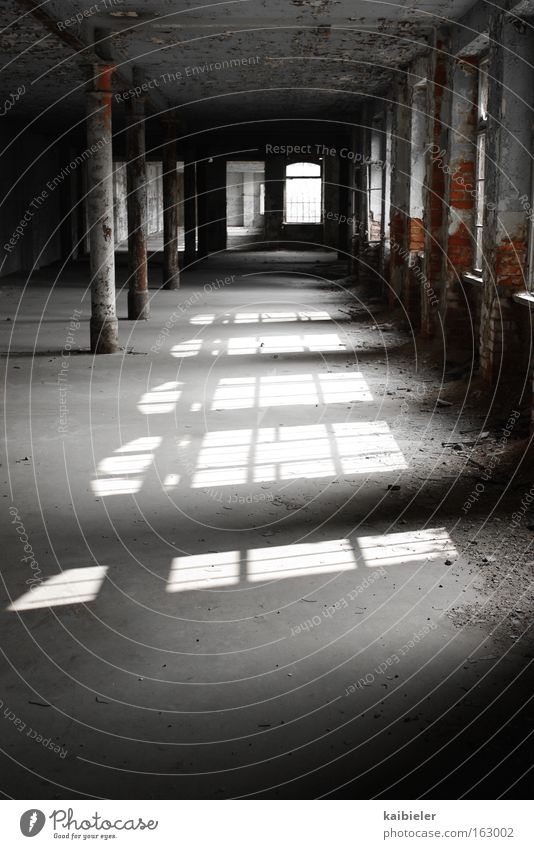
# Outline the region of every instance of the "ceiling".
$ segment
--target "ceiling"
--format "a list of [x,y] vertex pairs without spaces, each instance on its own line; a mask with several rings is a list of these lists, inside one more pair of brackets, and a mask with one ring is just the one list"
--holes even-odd
[[[2,102],[21,85],[27,90],[11,110],[11,117],[27,120],[39,115],[59,126],[83,121],[85,65],[97,53],[114,61],[118,65],[117,92],[127,88],[134,72],[139,81],[153,82],[149,92],[154,112],[175,108],[187,127],[194,128],[289,117],[349,120],[362,96],[387,93],[393,76],[432,42],[433,28],[459,18],[473,5],[473,0],[421,0],[395,3],[378,0],[232,0],[210,3],[181,0],[178,10],[176,0],[51,0],[39,4],[34,0],[9,0],[0,3],[2,13],[0,94]],[[59,21],[60,37],[48,28]],[[119,122],[122,107],[117,103],[116,110]],[[39,6],[39,20],[31,10]]]

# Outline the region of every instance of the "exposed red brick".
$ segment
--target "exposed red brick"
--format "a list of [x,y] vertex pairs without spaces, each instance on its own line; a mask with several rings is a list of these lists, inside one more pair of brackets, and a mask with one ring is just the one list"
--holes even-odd
[[495,249],[495,279],[497,284],[515,289],[521,289],[525,287],[525,262],[527,254],[527,245],[525,240],[506,239],[502,241]]
[[411,217],[409,223],[409,251],[423,251],[425,246],[425,231],[423,222],[421,218]]
[[447,257],[448,261],[458,275],[466,272],[472,270],[474,258],[474,248],[472,236],[464,223],[460,223],[455,231],[450,233],[448,239]]

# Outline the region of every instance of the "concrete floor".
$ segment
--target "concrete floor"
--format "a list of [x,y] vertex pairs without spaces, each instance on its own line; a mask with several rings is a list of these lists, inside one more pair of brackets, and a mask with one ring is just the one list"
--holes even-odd
[[[524,672],[532,654],[522,638],[503,643],[486,623],[456,622],[450,611],[487,601],[479,572],[466,555],[471,525],[441,502],[454,466],[439,445],[458,426],[454,408],[434,410],[440,380],[414,371],[410,337],[376,328],[368,306],[328,281],[343,276],[334,254],[257,253],[213,257],[185,275],[180,292],[153,291],[149,323],[121,322],[122,354],[94,359],[89,353],[87,269],[82,263],[54,278],[54,270],[40,271],[25,292],[18,317],[19,280],[4,281],[2,324],[4,351],[14,328],[6,369],[7,435],[5,483],[0,730],[5,769],[14,798],[124,798],[381,796],[395,798],[521,795],[528,763],[521,709],[530,687]],[[69,358],[61,356],[75,309],[83,311]],[[26,534],[35,561],[23,561]],[[119,294],[119,315],[125,316],[126,296]],[[214,292],[204,288],[218,280],[227,281]]]

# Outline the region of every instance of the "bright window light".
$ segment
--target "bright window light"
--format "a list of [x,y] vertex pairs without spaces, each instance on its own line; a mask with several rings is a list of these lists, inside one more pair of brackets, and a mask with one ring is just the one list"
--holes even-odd
[[253,407],[255,402],[257,387],[257,378],[231,378],[220,380],[215,390],[211,410],[249,409]]
[[435,528],[409,532],[396,533],[379,536],[359,537],[358,543],[365,565],[371,567],[402,565],[447,557],[457,557],[458,553],[447,531],[443,528]]
[[248,551],[247,564],[247,579],[253,582],[308,576],[356,569],[357,565],[352,547],[349,540],[345,539],[329,541],[254,549]]
[[142,483],[141,478],[124,477],[128,475],[139,475],[149,467],[154,458],[154,451],[158,448],[162,441],[161,437],[143,437],[127,443],[116,450],[113,455],[103,459],[97,467],[97,474],[112,475],[117,477],[99,477],[91,482],[91,487],[94,494],[100,496],[134,494],[141,489]]
[[232,320],[236,324],[261,323],[280,323],[302,321],[320,321],[331,320],[330,314],[325,311],[289,311],[283,312],[272,311],[268,312],[256,312],[236,313]]
[[289,353],[312,352],[322,352],[346,350],[346,346],[340,339],[338,334],[290,335],[285,334],[280,336],[269,336],[259,337],[255,336],[245,337],[233,337],[228,340],[228,346],[227,350],[229,355]]
[[186,556],[173,559],[166,592],[174,592],[203,589],[215,589],[234,586],[240,581],[259,582],[337,573],[356,569],[361,556],[364,566],[370,568],[409,564],[458,554],[445,528],[426,530],[376,536],[361,537],[357,538],[356,554],[351,541],[345,538],[309,543],[302,543],[253,549]]
[[255,323],[261,320],[258,313],[237,313],[234,318],[234,323],[238,324],[247,323]]
[[161,437],[142,437],[131,441],[116,450],[115,453],[124,453],[142,451],[140,452],[149,451],[155,451],[161,443]]
[[52,607],[71,604],[86,603],[95,599],[99,592],[107,572],[107,566],[94,566],[91,567],[68,569],[57,575],[51,577],[24,594],[8,607],[9,611],[21,611]]
[[164,488],[168,490],[173,489],[179,485],[180,479],[180,475],[176,474],[168,474],[164,479],[163,484]]
[[202,348],[202,339],[192,339],[191,340],[187,340],[176,345],[171,348],[171,355],[176,358],[183,358],[196,356]]
[[98,496],[118,495],[135,494],[141,489],[142,481],[137,479],[117,478],[99,478],[91,482],[91,488],[94,494]]
[[345,372],[341,374],[329,374],[319,375],[320,400],[326,404],[353,402],[359,401],[364,402],[369,402],[374,399],[362,374],[358,372]]
[[179,592],[187,590],[209,590],[238,584],[240,575],[240,551],[235,551],[188,556],[173,559],[166,591],[170,593]]
[[285,223],[319,223],[321,219],[322,193],[321,165],[303,162],[289,164],[286,168],[285,199]]
[[405,469],[407,465],[397,443],[386,422],[377,421],[372,423],[343,423],[330,425],[335,438],[336,447],[340,459],[341,471],[346,474],[356,474]]
[[337,334],[317,334],[315,335],[308,335],[304,336],[306,348],[312,352],[333,351],[343,349],[345,351],[346,347]]
[[261,428],[253,433],[250,429],[210,432],[203,439],[191,485],[195,488],[220,485],[282,481],[300,478],[334,477],[340,474],[357,474],[399,470],[407,467],[403,456],[386,422],[348,423]]
[[212,324],[215,320],[216,316],[214,314],[204,315],[194,315],[190,320],[189,324],[190,323],[194,325],[208,325]]
[[[357,565],[354,552],[348,539],[337,540],[254,549],[242,553],[234,551],[187,556],[173,559],[166,589],[169,593],[191,590],[212,589],[234,586],[242,579],[257,583],[266,581],[331,573],[356,569]],[[243,575],[239,568],[243,557]]]
[[121,475],[136,474],[142,472],[151,464],[154,455],[150,453],[144,454],[120,454],[111,456],[104,459],[98,464],[98,472],[111,475]]
[[301,337],[297,336],[285,336],[281,337],[268,337],[267,339],[255,337],[236,337],[228,339],[228,346],[227,350],[229,355],[238,355],[264,353],[291,353],[304,351],[304,345]]
[[156,387],[142,396],[137,406],[138,410],[146,415],[168,413],[172,412],[181,394],[181,390],[177,389],[181,384],[176,382],[169,382]]
[[338,374],[327,374],[315,376],[310,374],[283,376],[268,376],[257,378],[235,378],[221,379],[215,391],[212,406],[212,410],[249,409],[253,407],[268,408],[274,406],[330,404],[337,403],[349,403],[359,401],[372,401],[372,396],[361,373],[357,372],[346,372]]
[[320,321],[331,320],[331,317],[329,313],[325,311],[318,311],[314,312],[310,311],[298,311],[295,313],[277,313],[279,312],[262,313],[259,320],[264,323],[288,322],[297,321]]

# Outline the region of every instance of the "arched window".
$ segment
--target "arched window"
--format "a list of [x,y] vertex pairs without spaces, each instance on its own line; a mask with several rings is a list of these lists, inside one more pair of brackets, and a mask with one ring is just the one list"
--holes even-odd
[[287,165],[286,170],[285,197],[285,223],[320,223],[322,219],[322,190],[321,165],[307,162],[299,162]]

